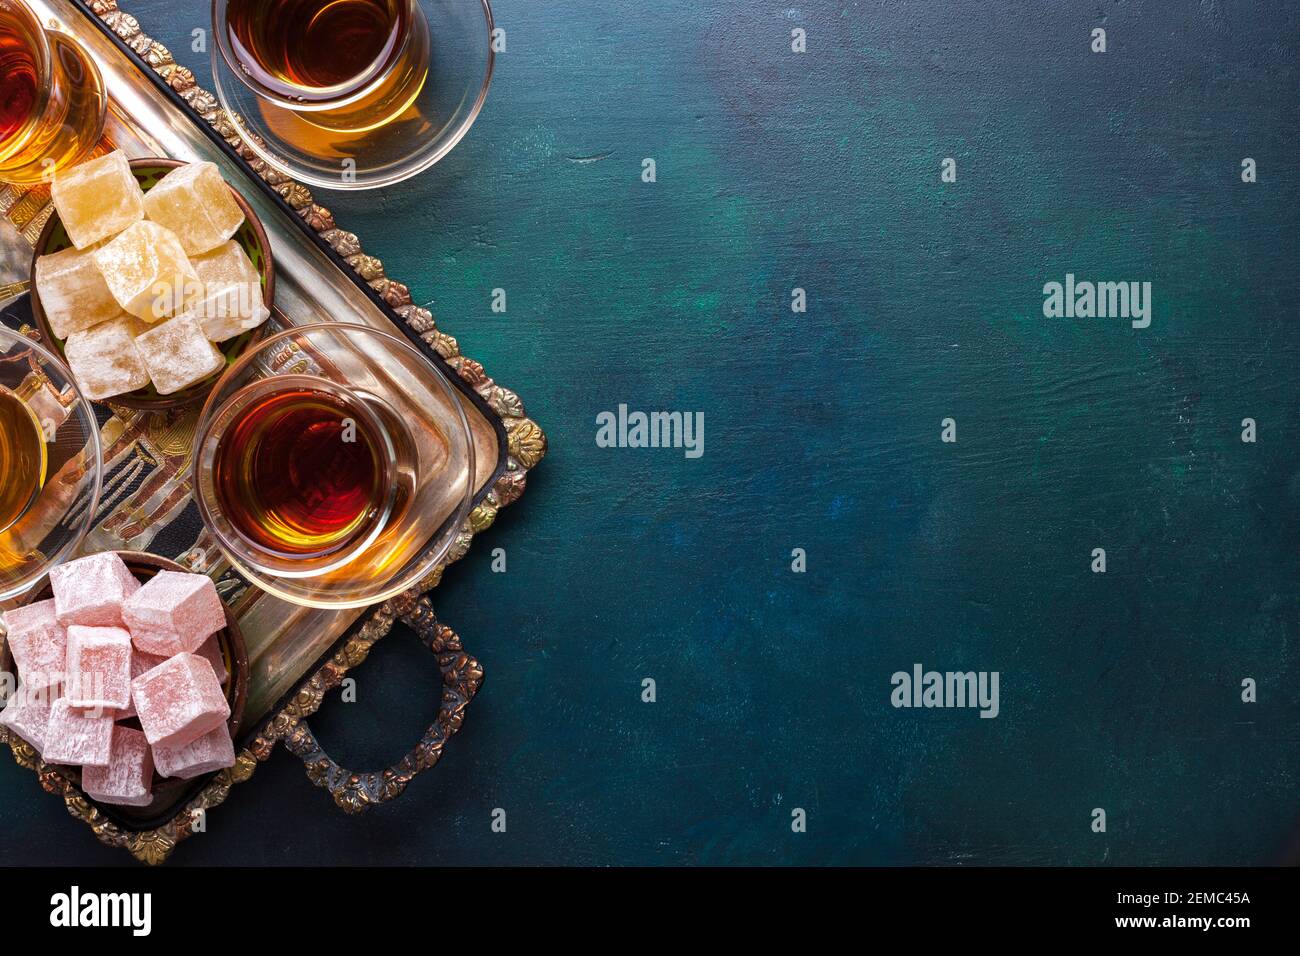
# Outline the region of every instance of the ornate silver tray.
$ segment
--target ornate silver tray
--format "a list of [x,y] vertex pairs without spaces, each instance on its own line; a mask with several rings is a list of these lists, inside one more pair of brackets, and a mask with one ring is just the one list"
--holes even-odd
[[[225,800],[231,786],[247,780],[280,742],[304,761],[309,777],[347,811],[356,812],[399,795],[416,774],[436,764],[482,680],[482,670],[450,629],[438,622],[427,596],[446,566],[466,554],[475,535],[491,526],[499,509],[521,498],[528,473],[546,454],[546,437],[525,412],[519,396],[492,381],[480,364],[460,353],[456,340],[438,328],[430,312],[413,304],[407,287],[387,276],[380,261],[364,253],[356,236],[341,229],[305,187],[267,168],[237,136],[213,95],[196,85],[193,75],[111,0],[27,0],[44,20],[76,36],[100,68],[113,103],[104,138],[130,154],[214,161],[254,206],[268,232],[277,260],[277,321],[286,326],[331,320],[363,323],[403,334],[455,383],[476,441],[475,506],[461,527],[448,558],[418,588],[375,608],[334,612],[293,606],[260,592],[234,573],[194,516],[187,470],[197,408],[148,413],[118,408],[100,424],[106,455],[106,490],[100,514],[84,550],[154,550],[213,577],[240,622],[249,651],[251,681],[236,766],[202,779],[163,816],[145,820],[90,800],[59,769],[45,765],[29,745],[0,728],[18,763],[35,771],[44,789],[63,797],[71,814],[89,825],[100,840],[150,863],[162,863],[180,841],[202,830],[203,815]],[[443,680],[438,718],[406,758],[388,770],[358,774],[337,766],[317,743],[305,719],[400,619],[436,654]],[[51,212],[48,188],[3,186],[0,195],[0,320],[37,336],[24,293],[32,245]]]

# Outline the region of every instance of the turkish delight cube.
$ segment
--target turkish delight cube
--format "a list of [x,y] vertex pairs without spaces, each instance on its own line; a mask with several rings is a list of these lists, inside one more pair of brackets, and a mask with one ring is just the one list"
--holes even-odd
[[106,766],[110,759],[111,740],[114,723],[112,716],[88,714],[73,706],[67,698],[60,698],[51,705],[45,740],[43,757],[47,763],[83,766]]
[[[147,653],[134,648],[131,660],[131,677],[132,681],[147,671],[165,662],[168,658]],[[132,701],[124,708],[118,711],[115,716],[117,720],[122,720],[137,716],[132,693]]]
[[148,653],[169,657],[180,653],[197,651],[209,637],[226,626],[225,611],[212,579],[204,575],[163,570],[147,581],[123,605],[123,619],[137,648]]
[[122,231],[132,224],[143,219],[145,212],[143,192],[131,171],[127,157],[120,150],[57,173],[51,185],[51,195],[55,208],[70,239],[79,250]]
[[40,422],[47,437],[47,441],[56,442],[59,428],[72,414],[72,410],[64,406],[59,394],[47,382],[27,397],[27,404],[37,421]]
[[111,293],[123,310],[149,323],[153,323],[176,314],[198,289],[198,278],[180,242],[170,230],[148,220],[135,223],[93,253],[94,259]]
[[103,803],[130,806],[146,806],[152,802],[151,788],[153,779],[154,761],[145,735],[139,731],[119,725],[112,728],[109,762],[104,766],[88,766],[84,768],[81,779],[82,788],[89,797]]
[[224,687],[229,676],[222,647],[218,636],[214,635],[206,640],[195,653],[202,657],[210,663],[219,681]]
[[191,260],[204,289],[203,294],[190,303],[186,314],[196,317],[210,341],[221,342],[256,328],[268,319],[270,314],[264,302],[261,277],[241,245],[233,241],[228,241],[210,252]]
[[117,318],[69,336],[64,348],[65,356],[78,384],[87,397],[96,400],[124,394],[148,385],[150,380],[148,370],[135,345],[135,339],[147,326],[133,316],[122,314]]
[[60,687],[64,680],[66,657],[66,632],[56,615],[56,602],[51,599],[6,611],[3,616],[7,630],[7,641],[22,682],[30,693]]
[[157,391],[161,395],[171,394],[209,377],[225,366],[225,358],[211,343],[196,320],[187,315],[181,315],[157,326],[140,335],[136,340],[136,345]]
[[89,627],[75,624],[69,626],[67,632],[67,698],[72,705],[93,712],[115,711],[127,708],[131,700],[131,669],[132,653],[131,636],[126,630],[116,627]]
[[51,329],[57,339],[65,339],[72,333],[84,330],[121,315],[121,308],[110,293],[90,251],[69,248],[51,254],[38,257],[35,262],[35,289]]
[[133,698],[139,721],[151,745],[156,746],[182,747],[225,723],[230,714],[229,706],[211,665],[200,656],[183,652],[133,680]]
[[144,202],[147,217],[176,233],[187,254],[196,255],[212,249],[230,238],[244,221],[244,214],[215,164],[208,162],[198,162],[172,169],[145,194]]
[[205,286],[202,294],[190,303],[182,315],[197,321],[205,336],[212,342],[222,342],[236,337],[261,325],[269,316],[269,312],[261,302],[260,292],[253,292],[253,286],[242,285]]
[[181,747],[155,746],[153,752],[156,769],[161,776],[190,779],[209,772],[233,766],[235,762],[233,744],[227,727],[222,726]]
[[207,252],[191,258],[191,262],[202,284],[216,286],[244,283],[254,285],[261,291],[261,276],[244,249],[237,241],[229,240]]
[[56,567],[49,573],[58,621],[66,627],[73,624],[97,627],[119,627],[123,624],[121,613],[123,602],[140,588],[140,584],[118,555],[112,552],[100,552]]
[[0,713],[0,725],[4,726],[35,748],[38,753],[43,752],[51,705],[51,701],[46,691],[31,692],[24,685],[20,685]]

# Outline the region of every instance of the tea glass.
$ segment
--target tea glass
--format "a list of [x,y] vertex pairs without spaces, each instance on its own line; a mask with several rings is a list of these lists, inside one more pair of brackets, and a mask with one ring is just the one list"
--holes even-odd
[[19,332],[0,325],[0,386],[20,398],[32,413],[45,439],[47,463],[45,481],[21,515],[0,533],[0,601],[20,596],[39,583],[52,568],[74,556],[96,520],[103,479],[103,466],[99,424],[92,403],[82,394],[70,370],[53,352]]
[[[25,185],[48,181],[56,171],[82,162],[100,142],[107,113],[107,96],[98,68],[73,38],[57,30],[46,30],[33,10],[20,0],[0,0],[0,95],[11,97],[24,95],[23,85],[30,85],[32,100],[25,119],[17,123],[0,142],[0,181]],[[26,66],[33,68],[34,76],[26,76]]]
[[489,0],[399,0],[407,29],[381,57],[347,81],[324,87],[297,86],[280,81],[231,33],[230,0],[213,0],[212,70],[215,92],[247,146],[274,169],[303,183],[326,189],[355,190],[381,187],[408,179],[442,159],[466,134],[483,108],[492,75],[498,36]]
[[[199,420],[194,447],[194,489],[200,515],[227,559],[241,574],[262,589],[293,604],[321,608],[360,607],[378,603],[418,585],[446,557],[473,505],[475,460],[473,435],[458,391],[421,352],[398,336],[365,325],[325,323],[291,328],[262,341],[227,371],[207,400]],[[378,436],[377,465],[382,471],[381,493],[356,536],[307,554],[268,547],[241,528],[241,518],[229,508],[218,485],[218,470],[252,464],[218,460],[235,453],[233,443],[222,443],[260,402],[280,392],[311,389],[336,398],[361,418],[367,434]]]

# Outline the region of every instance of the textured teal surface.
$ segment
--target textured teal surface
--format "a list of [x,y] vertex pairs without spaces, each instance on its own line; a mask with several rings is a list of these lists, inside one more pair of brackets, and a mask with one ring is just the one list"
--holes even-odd
[[[210,833],[180,848],[176,863],[1245,864],[1279,860],[1298,827],[1300,593],[1297,344],[1296,10],[1276,4],[803,4],[501,0],[494,6],[509,40],[484,114],[463,144],[422,179],[379,194],[321,198],[493,376],[520,393],[552,444],[528,491],[447,575],[434,604],[484,664],[488,681],[443,763],[391,807],[345,819],[282,753],[210,817]],[[344,761],[367,767],[396,759],[432,715],[432,665],[410,641],[393,638],[359,672],[359,703],[330,703],[317,727]],[[21,770],[6,768],[1,816],[9,861],[117,861]],[[913,665],[1001,672],[1001,714],[891,708],[890,675]],[[1044,319],[1041,286],[1065,277],[1153,282],[1154,322],[1142,331],[1119,319]],[[705,412],[705,452],[597,448],[595,416],[618,406]],[[186,50],[207,4],[125,0],[122,4],[206,82],[206,63]],[[1093,27],[1108,30],[1108,53],[1088,52]],[[1089,573],[1092,548],[1107,549],[1108,573]],[[957,159],[958,182],[939,183],[940,160]],[[1240,702],[1242,678],[1258,680],[1259,703]],[[792,287],[807,289],[808,313],[790,312]],[[957,419],[958,443],[940,443],[940,421]],[[808,53],[790,52],[791,28],[807,30]],[[1259,442],[1241,443],[1240,421],[1259,421]],[[1259,182],[1240,182],[1244,156],[1258,161]],[[807,833],[791,833],[791,808],[807,810]],[[1107,809],[1107,833],[1090,831],[1092,808]],[[794,547],[807,549],[807,573],[790,572]],[[658,182],[641,182],[642,158],[656,159]],[[508,573],[490,571],[495,547],[507,549]],[[507,289],[508,312],[490,311],[495,287]],[[657,681],[657,703],[641,703],[644,677]],[[506,834],[489,828],[496,807],[508,811]]]

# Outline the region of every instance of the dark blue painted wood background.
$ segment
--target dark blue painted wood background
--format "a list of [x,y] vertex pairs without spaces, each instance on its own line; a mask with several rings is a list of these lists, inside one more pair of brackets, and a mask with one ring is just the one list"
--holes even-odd
[[[1277,860],[1300,825],[1300,596],[1297,344],[1297,11],[1275,3],[805,3],[498,0],[507,43],[485,113],[464,144],[422,179],[382,193],[322,199],[548,430],[552,449],[526,494],[446,577],[435,604],[484,664],[488,682],[443,763],[393,807],[345,819],[282,753],[210,817],[210,833],[181,847],[175,863],[817,863],[1244,864]],[[340,759],[366,767],[397,759],[434,712],[433,665],[410,640],[390,639],[361,671],[358,704],[330,703],[317,728]],[[6,862],[121,862],[12,765],[1,771]],[[913,665],[1001,672],[1001,714],[891,708],[889,676]],[[1137,331],[1120,319],[1044,319],[1041,287],[1065,277],[1153,282],[1153,325]],[[595,416],[618,406],[705,412],[705,454],[597,448]],[[206,58],[188,52],[190,30],[207,24],[203,1],[123,0],[206,83]],[[957,419],[958,443],[940,443],[942,418]],[[957,159],[958,182],[940,183],[942,158]],[[1106,548],[1108,572],[1089,572],[1092,548]],[[1258,420],[1258,443],[1240,441],[1242,418]],[[791,808],[807,809],[807,833],[791,833]],[[1092,28],[1107,30],[1107,53],[1089,52]],[[1258,183],[1240,181],[1242,158],[1257,160]],[[490,311],[494,287],[508,290],[507,314]],[[507,574],[489,570],[494,547],[507,549]],[[794,286],[807,289],[807,313],[790,312]],[[1244,677],[1258,681],[1258,703],[1240,701]],[[791,53],[792,28],[807,30],[807,53]],[[790,572],[794,547],[807,549],[807,573]],[[1106,834],[1089,829],[1094,807],[1108,811]],[[657,160],[657,183],[640,180],[643,158]],[[640,701],[644,677],[657,681],[657,703]],[[508,811],[506,834],[489,829],[496,807]]]

